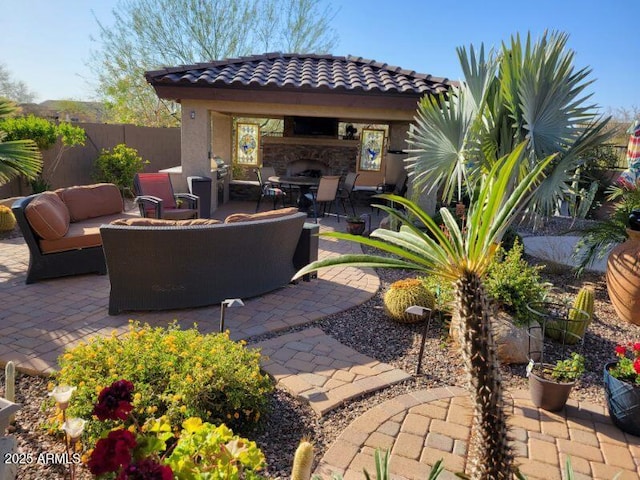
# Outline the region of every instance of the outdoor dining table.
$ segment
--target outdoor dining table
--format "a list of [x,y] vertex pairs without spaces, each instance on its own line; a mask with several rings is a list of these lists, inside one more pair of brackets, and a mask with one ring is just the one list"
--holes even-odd
[[290,194],[292,186],[299,189],[300,193],[297,204],[300,211],[307,211],[312,203],[306,196],[310,191],[313,186],[317,187],[321,178],[306,176],[271,176],[267,178],[269,182],[274,184],[278,184],[286,187]]

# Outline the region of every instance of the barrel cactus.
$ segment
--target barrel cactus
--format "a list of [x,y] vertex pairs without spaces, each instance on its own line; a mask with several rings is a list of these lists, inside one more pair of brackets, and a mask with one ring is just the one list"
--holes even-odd
[[396,281],[392,284],[384,295],[384,306],[386,314],[392,319],[401,323],[414,323],[420,321],[420,317],[404,312],[409,306],[416,305],[433,309],[435,305],[435,296],[426,287],[422,281],[415,278]]
[[589,287],[583,287],[578,293],[574,300],[572,308],[569,309],[566,322],[552,322],[547,325],[546,332],[548,337],[558,340],[563,340],[567,344],[574,344],[579,342],[583,337],[587,329],[593,318],[594,308],[594,290]]
[[5,232],[10,231],[14,229],[16,225],[16,220],[14,215],[10,208],[4,205],[0,205],[0,232]]

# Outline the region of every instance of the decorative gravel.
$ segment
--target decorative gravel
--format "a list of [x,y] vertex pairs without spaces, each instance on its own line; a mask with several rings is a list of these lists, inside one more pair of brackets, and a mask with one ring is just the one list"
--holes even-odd
[[[270,399],[271,412],[261,424],[261,430],[250,436],[258,443],[267,458],[268,464],[267,474],[272,478],[289,478],[293,454],[301,437],[309,438],[316,444],[316,463],[349,423],[374,406],[395,396],[417,390],[448,385],[465,386],[465,378],[459,356],[446,340],[446,325],[436,318],[428,335],[423,364],[427,371],[404,382],[351,402],[321,418],[316,417],[309,407],[297,401],[284,391],[277,389]],[[393,281],[415,274],[392,270],[378,270],[382,286],[377,295],[363,305],[325,318],[312,324],[281,332],[276,335],[315,326],[360,352],[415,375],[422,326],[395,323],[386,318],[382,306],[382,294]],[[613,348],[618,343],[640,339],[640,327],[627,324],[618,319],[608,299],[604,275],[589,272],[577,280],[571,270],[555,266],[548,272],[541,275],[559,288],[552,292],[552,301],[571,300],[582,286],[591,285],[596,290],[595,317],[585,337],[583,349],[586,357],[587,372],[572,393],[572,398],[599,404],[604,404],[602,373],[604,365],[614,357]],[[41,452],[62,451],[60,443],[44,433],[38,426],[48,415],[39,409],[46,394],[46,379],[21,375],[18,381],[17,389],[18,401],[25,406],[16,416],[15,432],[21,452]],[[63,468],[40,465],[31,465],[20,469],[18,478],[25,480],[63,479]],[[502,366],[506,389],[528,389],[523,366]],[[251,338],[251,342],[269,338],[274,334]],[[89,478],[84,470],[78,478]]]

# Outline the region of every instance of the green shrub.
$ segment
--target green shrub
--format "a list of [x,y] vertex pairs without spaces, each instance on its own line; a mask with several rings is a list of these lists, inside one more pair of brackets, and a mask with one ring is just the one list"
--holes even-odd
[[43,118],[31,115],[24,117],[13,117],[3,119],[0,123],[0,130],[4,131],[7,135],[4,141],[11,141],[29,139],[34,141],[40,150],[45,150],[54,145],[58,137],[59,133],[55,124]]
[[99,182],[112,183],[116,185],[122,190],[133,188],[133,181],[136,173],[141,172],[145,165],[150,163],[139,156],[136,149],[128,147],[124,144],[120,144],[115,146],[112,150],[103,149],[100,155],[95,162],[96,173],[94,175],[94,179]]
[[265,466],[265,457],[254,442],[237,436],[225,425],[215,426],[208,423],[202,423],[198,418],[192,418],[183,423],[184,429],[176,446],[165,462],[171,467],[176,478],[184,478],[237,479],[252,480],[264,478],[259,472]]
[[514,316],[517,322],[526,322],[533,317],[527,308],[528,303],[544,301],[550,289],[550,284],[540,281],[540,271],[545,267],[541,266],[531,266],[522,256],[524,249],[522,243],[516,240],[511,250],[507,252],[501,248],[489,268],[485,282],[487,294],[495,300],[501,308]]
[[424,286],[434,295],[435,301],[434,305],[435,309],[446,314],[450,314],[452,309],[453,303],[455,298],[453,284],[449,281],[435,275],[429,275],[420,278]]
[[[228,334],[200,334],[196,328],[182,330],[174,323],[167,328],[153,328],[132,322],[128,333],[119,338],[114,333],[109,337],[97,338],[68,350],[59,358],[60,370],[55,375],[55,382],[78,387],[66,415],[90,420],[93,407],[101,390],[116,380],[126,379],[136,385],[136,393],[133,404],[136,416],[142,424],[147,418],[166,415],[172,425],[179,425],[188,417],[198,417],[216,424],[225,423],[235,430],[246,431],[257,422],[267,407],[267,394],[273,390],[272,381],[260,372],[259,353],[229,339]],[[86,430],[90,439],[96,440],[105,425],[94,419],[88,422]]]

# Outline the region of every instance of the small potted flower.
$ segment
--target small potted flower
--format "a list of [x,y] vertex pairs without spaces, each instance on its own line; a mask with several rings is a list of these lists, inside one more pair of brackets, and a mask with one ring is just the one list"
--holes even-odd
[[534,405],[545,410],[552,411],[559,411],[565,406],[571,391],[577,380],[581,377],[585,370],[584,357],[574,351],[569,359],[559,361],[554,365],[530,362],[527,368],[527,374],[529,378],[530,395]]
[[614,348],[618,361],[607,363],[604,368],[604,383],[607,403],[610,417],[615,425],[622,430],[633,435],[640,436],[640,341],[625,346],[619,345]]

